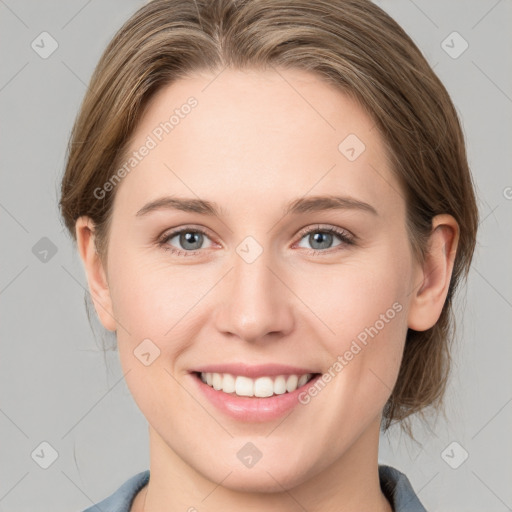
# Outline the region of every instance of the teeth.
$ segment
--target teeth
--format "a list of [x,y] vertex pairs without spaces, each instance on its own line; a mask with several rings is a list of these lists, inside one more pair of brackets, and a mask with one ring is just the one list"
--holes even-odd
[[226,373],[222,374],[209,372],[199,374],[202,381],[216,390],[221,390],[226,393],[247,397],[268,397],[294,391],[308,382],[314,375],[310,373],[301,376],[295,375],[281,375],[273,378],[266,376],[254,379],[243,376],[236,376]]
[[298,387],[300,387],[304,385],[308,380],[308,375],[302,375],[298,380],[297,388]]
[[223,384],[223,377],[221,374],[215,373],[213,375],[212,381],[213,387],[215,390],[219,390],[222,388]]
[[231,393],[235,392],[236,386],[235,384],[236,380],[235,379],[232,375],[228,374],[223,374],[222,386],[222,390],[227,393]]
[[242,376],[238,376],[235,381],[235,393],[239,396],[254,396],[254,382],[252,379]]
[[296,375],[290,375],[287,380],[286,383],[286,388],[287,392],[289,392],[293,391],[298,388],[298,376]]
[[275,394],[284,394],[286,391],[286,383],[287,379],[283,376],[279,376],[275,378],[273,390]]

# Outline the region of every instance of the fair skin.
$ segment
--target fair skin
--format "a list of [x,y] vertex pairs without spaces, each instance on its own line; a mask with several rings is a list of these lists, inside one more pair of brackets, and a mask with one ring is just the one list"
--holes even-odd
[[[299,70],[239,71],[227,69],[220,74],[196,73],[160,90],[139,122],[129,148],[141,148],[151,131],[192,95],[199,103],[117,186],[108,249],[108,263],[103,266],[94,249],[93,223],[84,216],[76,224],[77,242],[98,316],[105,328],[117,332],[119,356],[128,387],[149,424],[151,479],[132,504],[131,512],[156,512],[195,509],[202,511],[264,511],[354,512],[364,510],[390,512],[392,508],[380,490],[378,474],[378,442],[382,411],[398,375],[407,329],[426,330],[438,320],[446,297],[458,239],[458,225],[449,214],[434,217],[429,254],[423,264],[415,261],[406,231],[404,194],[387,162],[384,142],[370,118],[353,100],[311,74]],[[396,302],[403,307],[308,405],[297,405],[287,417],[265,422],[243,422],[222,414],[199,392],[189,370],[198,365],[229,362],[290,364],[326,372],[364,328],[372,325]],[[377,212],[351,208],[282,215],[286,204],[300,197],[344,195],[370,204]],[[159,197],[171,196],[214,201],[222,208],[222,217],[168,209],[135,216],[145,204]],[[189,248],[174,234],[166,246],[195,254],[177,255],[158,246],[154,239],[173,228],[205,228],[202,245]],[[357,240],[351,245],[333,235],[331,245],[318,246],[313,236],[301,235],[302,228],[312,228],[314,234],[332,226],[353,234]],[[355,133],[367,149],[351,162],[337,148],[346,135]],[[146,337],[159,347],[161,355],[146,367],[132,353]],[[248,264],[235,249],[249,235],[264,249],[256,260]],[[244,467],[236,453],[249,441],[264,455],[254,467]]]

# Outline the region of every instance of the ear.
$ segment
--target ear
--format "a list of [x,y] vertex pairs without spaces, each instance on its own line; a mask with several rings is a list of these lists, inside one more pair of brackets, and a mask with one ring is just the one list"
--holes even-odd
[[95,309],[102,324],[105,328],[111,331],[116,331],[116,324],[113,312],[111,297],[105,270],[96,249],[94,235],[94,224],[90,218],[83,216],[77,220],[75,225],[77,244],[78,250],[86,272],[89,289]]
[[452,215],[442,214],[434,217],[432,221],[432,230],[429,239],[429,247],[423,265],[419,266],[415,287],[411,292],[413,296],[410,305],[408,317],[408,327],[414,330],[423,331],[432,327],[440,317],[447,295],[451,279],[459,238],[459,225]]

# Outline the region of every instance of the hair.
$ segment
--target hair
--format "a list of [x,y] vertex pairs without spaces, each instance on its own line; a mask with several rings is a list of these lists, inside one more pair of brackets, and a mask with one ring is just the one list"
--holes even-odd
[[154,0],[141,7],[127,20],[107,46],[94,72],[72,130],[67,151],[67,162],[61,185],[60,209],[65,225],[76,243],[75,223],[80,216],[88,216],[94,222],[94,238],[99,258],[106,264],[109,229],[116,187],[99,200],[93,191],[108,181],[122,161],[133,133],[149,101],[158,90],[197,71],[219,72],[226,67],[240,69],[288,68],[309,71],[357,101],[373,120],[386,145],[392,170],[401,185],[406,205],[407,232],[415,257],[423,263],[434,216],[443,213],[452,214],[459,226],[459,241],[447,297],[439,319],[433,327],[425,331],[408,330],[397,382],[383,410],[383,430],[398,421],[411,437],[410,424],[405,419],[429,406],[441,410],[451,362],[450,349],[455,327],[452,309],[454,293],[461,278],[467,278],[475,246],[478,218],[474,187],[467,160],[463,134],[456,110],[445,88],[410,37],[387,13],[367,0]]

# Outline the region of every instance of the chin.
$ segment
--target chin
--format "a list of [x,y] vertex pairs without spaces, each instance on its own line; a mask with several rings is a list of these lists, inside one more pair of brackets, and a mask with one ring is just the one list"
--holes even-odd
[[280,493],[286,490],[290,490],[299,485],[306,479],[306,475],[295,475],[291,476],[285,468],[282,472],[276,471],[271,471],[262,467],[256,470],[256,468],[248,469],[241,469],[237,467],[226,479],[222,481],[222,486],[227,489],[238,492],[263,494]]

